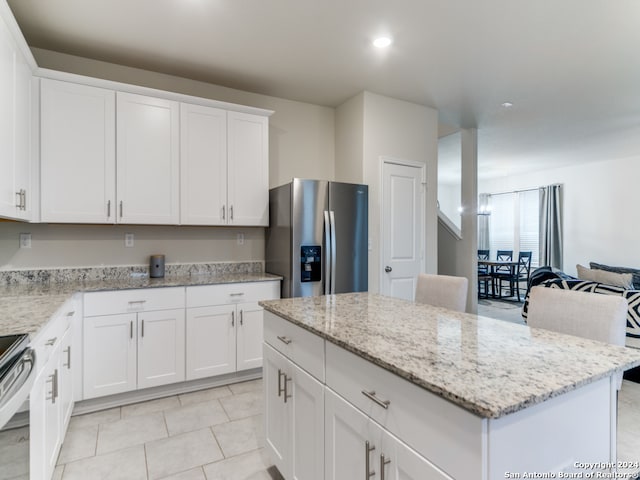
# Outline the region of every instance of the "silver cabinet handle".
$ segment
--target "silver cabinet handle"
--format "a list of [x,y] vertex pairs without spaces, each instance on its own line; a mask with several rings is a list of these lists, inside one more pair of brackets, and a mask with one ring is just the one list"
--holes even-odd
[[380,480],[385,480],[385,466],[390,463],[391,460],[385,458],[384,454],[380,454]]
[[284,390],[282,387],[282,383],[281,379],[284,374],[281,370],[282,369],[278,369],[278,397],[280,397],[284,391]]
[[130,321],[130,338],[133,339],[133,321]]
[[240,310],[240,325],[243,325],[243,310]]
[[123,201],[120,201],[119,208],[120,206],[120,218],[124,217],[123,216]]
[[288,391],[288,382],[292,380],[292,378],[291,377],[287,377],[285,373],[284,376],[284,392],[283,390],[284,396],[284,403],[287,403],[287,399],[292,398],[292,393],[291,395]]
[[21,190],[22,194],[22,210],[26,210],[26,190]]
[[235,297],[244,296],[244,292],[239,292],[237,293],[232,293],[228,294],[232,297]]
[[128,303],[129,305],[138,304],[142,304],[146,303],[146,300],[135,300],[133,301],[129,301]]
[[362,390],[362,394],[380,406],[385,409],[388,409],[390,402],[389,400],[380,400],[380,399],[376,397],[376,392],[374,391],[370,391]]
[[50,375],[48,380],[46,381],[51,383],[51,397],[47,396],[45,400],[51,400],[52,404],[55,404],[56,399],[58,396],[58,370],[56,369],[52,375]]
[[142,319],[141,322],[141,337],[144,337],[144,319]]
[[53,346],[57,340],[57,337],[54,337],[50,339],[44,344],[47,346]]
[[16,206],[19,210],[26,210],[26,190],[22,189],[19,190],[19,191],[15,193],[16,197],[17,197]]
[[232,321],[231,323],[232,327],[235,326],[235,313],[233,310],[231,313]]
[[222,219],[225,220],[225,213],[226,207],[224,204],[222,207]]
[[107,205],[107,217],[108,219],[111,215],[111,200],[108,200]]
[[277,336],[278,339],[284,343],[288,345],[289,344],[293,341],[292,340],[285,336]]
[[15,192],[16,198],[16,208],[21,209],[22,209],[22,190]]
[[67,367],[68,370],[72,369],[71,368],[71,346],[68,346],[64,351],[67,355],[67,362],[65,365],[63,362],[63,366]]
[[233,205],[231,205],[230,208],[230,220],[233,221]]
[[371,477],[375,475],[375,471],[370,469],[370,453],[375,450],[375,446],[371,445],[369,441],[365,441],[365,480],[367,480]]

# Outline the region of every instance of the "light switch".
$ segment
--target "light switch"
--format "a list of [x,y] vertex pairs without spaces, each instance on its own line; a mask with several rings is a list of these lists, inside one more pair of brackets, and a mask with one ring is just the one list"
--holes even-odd
[[30,249],[31,247],[31,234],[29,233],[20,233],[19,238],[19,244],[21,249]]
[[134,247],[134,234],[132,233],[125,233],[125,247]]
[[244,243],[244,233],[238,233],[237,236],[237,244],[239,245],[243,245]]

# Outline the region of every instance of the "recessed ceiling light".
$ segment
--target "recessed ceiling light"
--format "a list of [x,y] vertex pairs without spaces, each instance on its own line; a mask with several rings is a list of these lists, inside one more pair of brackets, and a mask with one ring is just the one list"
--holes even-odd
[[385,48],[391,45],[392,41],[393,40],[389,37],[383,36],[377,38],[373,40],[373,45],[377,48]]
[[504,108],[509,108],[513,107],[513,103],[509,102],[505,102],[500,105]]

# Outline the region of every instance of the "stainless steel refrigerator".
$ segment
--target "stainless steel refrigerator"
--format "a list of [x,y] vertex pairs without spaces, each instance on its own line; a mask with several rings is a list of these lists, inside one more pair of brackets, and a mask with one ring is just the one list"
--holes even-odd
[[315,180],[293,179],[292,182],[270,190],[270,225],[266,233],[266,272],[284,276],[282,284],[282,298],[368,291],[368,187],[364,185]]

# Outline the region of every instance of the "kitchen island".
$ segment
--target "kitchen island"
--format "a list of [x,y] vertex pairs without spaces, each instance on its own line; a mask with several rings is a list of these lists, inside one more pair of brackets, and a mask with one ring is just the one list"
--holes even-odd
[[640,364],[640,352],[585,339],[367,293],[262,301],[265,311],[265,369],[266,447],[272,459],[285,478],[360,478],[376,470],[376,478],[409,478],[468,479],[527,478],[524,474],[549,474],[561,479],[562,472],[594,473],[594,464],[606,471],[616,462],[616,373]]

